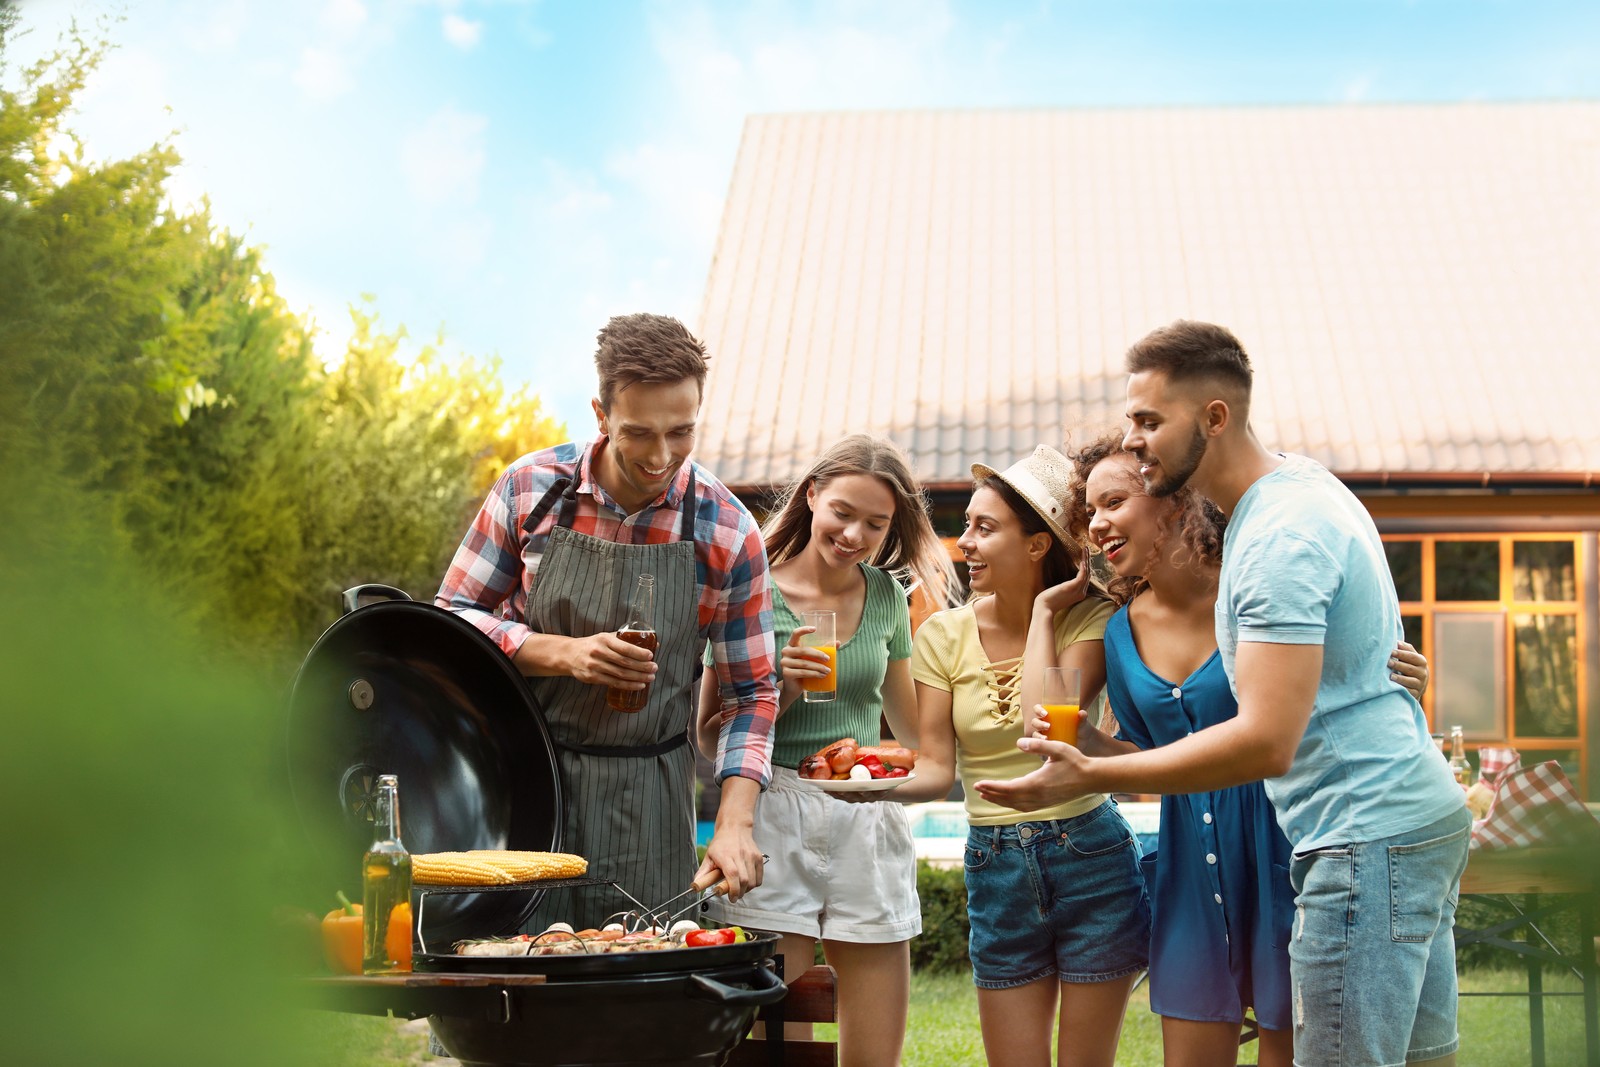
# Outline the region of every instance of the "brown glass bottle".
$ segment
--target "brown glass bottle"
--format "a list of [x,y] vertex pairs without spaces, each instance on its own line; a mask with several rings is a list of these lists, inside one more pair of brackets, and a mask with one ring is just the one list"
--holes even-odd
[[[623,640],[651,652],[652,659],[660,643],[654,625],[654,577],[648,573],[639,577],[630,607],[628,620],[616,635]],[[650,688],[647,684],[644,689],[636,690],[608,687],[606,696],[607,706],[616,711],[635,712],[642,710],[646,704]]]

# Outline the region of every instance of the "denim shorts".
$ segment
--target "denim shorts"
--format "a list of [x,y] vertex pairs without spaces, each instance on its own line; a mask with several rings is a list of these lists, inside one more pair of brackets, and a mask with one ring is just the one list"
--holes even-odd
[[1453,928],[1461,878],[1467,861],[1471,817],[1465,807],[1429,825],[1370,843],[1316,850],[1294,857],[1290,876],[1297,895],[1290,949],[1296,1067],[1376,1067],[1441,1057],[1457,1050],[1457,990]]
[[1150,913],[1145,885],[1138,866],[1139,852],[1131,830],[1110,801],[1071,819],[970,827],[964,857],[970,927],[969,952],[977,987],[1004,990],[1055,975],[1063,982],[1101,982],[1123,977],[1147,967],[1150,932]]

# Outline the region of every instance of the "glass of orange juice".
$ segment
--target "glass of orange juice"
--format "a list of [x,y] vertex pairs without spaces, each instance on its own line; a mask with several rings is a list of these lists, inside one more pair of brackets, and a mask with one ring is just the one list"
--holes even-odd
[[1081,671],[1077,668],[1049,667],[1044,670],[1043,706],[1049,721],[1047,738],[1076,746],[1078,739],[1078,715],[1080,708]]
[[825,677],[804,676],[801,681],[804,702],[816,702],[833,701],[836,697],[836,666],[837,656],[836,613],[832,610],[804,611],[802,620],[805,626],[813,627],[814,631],[803,636],[801,641],[802,647],[814,648],[824,653],[827,659],[828,672]]

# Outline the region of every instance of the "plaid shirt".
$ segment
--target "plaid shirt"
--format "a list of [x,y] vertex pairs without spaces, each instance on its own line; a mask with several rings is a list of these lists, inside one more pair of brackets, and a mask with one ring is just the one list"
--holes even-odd
[[[531,633],[526,609],[537,581],[539,562],[560,507],[552,507],[529,535],[521,525],[558,478],[574,478],[578,485],[573,531],[620,544],[658,544],[679,541],[681,505],[690,474],[687,462],[660,499],[628,517],[593,477],[594,461],[608,441],[603,436],[587,447],[571,442],[521,457],[501,475],[471,524],[448,569],[434,602],[476,626],[512,657]],[[747,509],[712,475],[696,463],[695,554],[699,591],[698,618],[701,634],[710,640],[724,709],[715,780],[737,775],[757,780],[764,789],[770,778],[771,730],[776,717],[775,659],[767,562],[759,530]]]

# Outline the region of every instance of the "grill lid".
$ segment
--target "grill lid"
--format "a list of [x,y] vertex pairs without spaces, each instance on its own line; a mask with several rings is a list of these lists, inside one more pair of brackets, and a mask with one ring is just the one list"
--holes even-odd
[[[410,853],[496,848],[559,852],[564,808],[559,765],[541,710],[524,680],[496,644],[451,612],[411,600],[401,590],[369,584],[345,592],[346,613],[315,642],[296,676],[290,702],[288,740],[289,778],[294,800],[322,871],[332,887],[360,887],[360,859],[372,840],[372,799],[379,773],[399,777],[402,839]],[[431,896],[422,919],[429,944],[515,933],[538,903],[541,892]],[[389,597],[357,608],[361,597]]]

